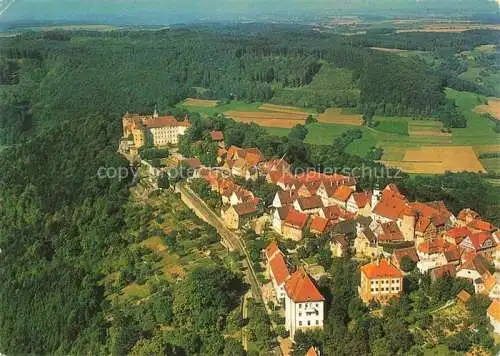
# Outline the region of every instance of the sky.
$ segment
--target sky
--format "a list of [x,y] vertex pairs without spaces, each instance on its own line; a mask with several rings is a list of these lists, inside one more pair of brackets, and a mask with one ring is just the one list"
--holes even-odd
[[[347,14],[351,12],[365,12],[369,14],[378,14],[386,12],[397,12],[406,13],[410,12],[431,13],[446,11],[450,13],[459,12],[498,12],[498,5],[494,2],[499,0],[245,0],[89,0],[0,0],[4,5],[0,7],[0,22],[31,21],[80,21],[100,23],[121,23],[158,25],[205,20],[230,20],[237,21],[245,18],[298,16],[316,13]],[[6,7],[7,2],[12,5]]]

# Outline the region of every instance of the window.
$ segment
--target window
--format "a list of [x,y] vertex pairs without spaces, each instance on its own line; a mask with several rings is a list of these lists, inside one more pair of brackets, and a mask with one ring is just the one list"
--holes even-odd
[[299,326],[302,326],[302,321],[299,321]]
[[319,325],[319,321],[317,319],[316,321],[316,325]]
[[312,325],[311,324],[311,321],[309,319],[307,322],[308,326]]
[[301,311],[300,313],[299,311],[298,316],[301,317],[302,315]]
[[302,304],[299,304],[299,309],[302,309]]

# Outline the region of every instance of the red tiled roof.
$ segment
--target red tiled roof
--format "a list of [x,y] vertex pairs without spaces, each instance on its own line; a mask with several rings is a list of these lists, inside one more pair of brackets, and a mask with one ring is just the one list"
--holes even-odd
[[272,241],[271,243],[267,245],[265,249],[266,257],[268,260],[277,252],[281,252],[276,242],[277,241]]
[[323,218],[319,216],[314,216],[310,226],[310,230],[313,232],[322,233],[324,233],[328,224],[328,220]]
[[380,225],[382,229],[382,233],[378,236],[379,241],[390,241],[388,242],[395,241],[400,241],[404,240],[404,237],[402,233],[394,220],[393,221],[387,222]]
[[467,225],[473,229],[478,230],[489,232],[493,231],[495,229],[493,225],[483,220],[477,218],[473,220]]
[[498,322],[500,322],[500,300],[496,299],[497,300],[493,300],[493,301],[488,308],[487,311],[488,316]]
[[333,196],[333,198],[334,198],[340,201],[345,202],[348,200],[353,191],[352,189],[345,185],[342,185],[338,187]]
[[299,229],[302,230],[305,226],[307,222],[309,215],[292,209],[290,209],[285,220],[285,224],[287,224],[291,226]]
[[316,196],[306,197],[302,197],[297,199],[299,205],[302,210],[314,209],[323,207],[323,205],[322,201],[320,197],[315,195]]
[[[483,245],[488,239],[492,238],[492,237],[491,233],[487,232],[481,232],[477,233],[474,233],[468,236],[475,250],[479,250],[482,249]],[[494,241],[493,244],[495,244]]]
[[222,131],[213,131],[210,133],[212,141],[220,141],[224,140],[224,135]]
[[191,168],[199,168],[201,165],[201,161],[197,158],[189,158],[182,161],[185,163]]
[[308,350],[305,356],[318,356],[318,355],[314,347],[312,345]]
[[408,213],[408,203],[405,197],[398,192],[391,189],[388,189],[389,185],[383,192],[380,200],[374,208],[373,212],[378,215],[388,218],[392,220],[397,220],[401,216]]
[[488,292],[497,284],[495,276],[494,277],[491,273],[487,273],[483,275],[484,285],[486,289]]
[[450,245],[445,248],[444,255],[447,261],[448,262],[452,262],[459,261],[462,253],[462,251],[458,246],[452,245]]
[[463,289],[456,295],[457,299],[458,299],[464,303],[468,301],[471,297],[471,295],[464,289]]
[[372,193],[369,191],[365,191],[363,192],[355,192],[353,193],[353,197],[355,201],[358,208],[363,208],[367,205],[365,204],[371,203],[371,201]]
[[393,250],[393,258],[398,262],[399,266],[403,257],[407,257],[416,264],[419,260],[419,258],[417,253],[415,247],[409,247],[407,248],[401,248]]
[[343,208],[337,205],[331,205],[333,206],[324,207],[322,210],[324,214],[326,219],[331,220],[336,220],[340,218],[346,220],[354,218],[355,214],[349,212]]
[[323,301],[325,300],[309,276],[303,270],[299,269],[291,275],[289,279],[285,283],[285,289],[287,294],[290,299],[296,303],[306,302]]
[[295,191],[278,191],[277,193],[280,201],[282,205],[287,204],[291,204],[295,200],[297,195]]
[[290,276],[286,262],[284,256],[280,250],[270,261],[270,268],[275,279],[277,284],[280,285],[287,280]]
[[470,235],[471,233],[470,229],[466,227],[457,227],[447,231],[443,234],[454,239],[456,244],[459,244],[465,237]]
[[418,202],[414,202],[409,204],[410,208],[417,213],[418,218],[416,224],[415,229],[421,232],[425,232],[430,224],[433,223],[437,227],[444,225],[448,220],[452,214],[446,207],[443,201],[437,201],[433,202],[426,203]]
[[399,277],[403,277],[403,273],[396,267],[390,264],[387,260],[383,259],[378,262],[373,262],[365,265],[361,267],[361,272],[365,274],[369,278],[376,278],[391,277],[395,278]]
[[441,278],[446,276],[455,277],[456,273],[456,266],[453,264],[446,264],[441,266],[434,268],[430,271],[431,278],[432,280],[436,280],[437,278]]
[[287,216],[289,211],[292,208],[289,206],[283,206],[279,208],[277,208],[278,215],[279,213],[280,220],[285,220]]
[[459,269],[462,270],[462,269],[475,270],[481,275],[485,274],[485,273],[489,272],[486,258],[483,255],[479,254],[469,254],[465,259]]
[[180,126],[189,127],[192,125],[187,121],[177,121],[176,117],[170,116],[163,116],[165,117],[160,117],[152,119],[143,120],[143,125],[148,128],[158,128],[170,126]]
[[257,210],[256,205],[252,202],[245,202],[247,203],[242,203],[234,206],[234,208],[237,214],[240,216],[248,215],[256,212]]
[[460,211],[457,218],[463,221],[467,220],[469,218],[474,219],[480,217],[480,215],[472,209],[466,208]]
[[435,239],[427,240],[421,243],[418,247],[418,251],[419,251],[426,254],[430,254],[443,253],[445,250],[449,245],[443,238],[437,238]]

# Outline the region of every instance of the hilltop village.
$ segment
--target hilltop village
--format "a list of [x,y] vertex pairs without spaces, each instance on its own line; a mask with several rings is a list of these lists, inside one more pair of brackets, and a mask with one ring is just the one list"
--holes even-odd
[[[226,227],[241,237],[250,234],[271,237],[260,255],[260,264],[265,267],[266,278],[261,289],[266,301],[282,311],[284,326],[291,341],[297,332],[323,328],[326,314],[325,297],[318,286],[318,280],[327,273],[322,266],[310,258],[300,256],[308,240],[326,241],[325,252],[329,259],[348,258],[358,261],[360,277],[358,288],[358,296],[367,307],[376,309],[389,303],[405,294],[405,276],[415,271],[429,277],[433,283],[441,278],[451,278],[466,281],[469,287],[460,290],[454,303],[464,304],[475,294],[482,294],[491,300],[487,316],[495,333],[500,334],[500,287],[494,275],[494,263],[500,259],[500,231],[472,209],[464,209],[455,215],[448,209],[443,201],[411,201],[393,184],[371,190],[359,190],[355,177],[311,171],[295,174],[285,157],[267,159],[257,147],[244,148],[235,146],[225,147],[223,131],[209,131],[207,138],[217,146],[215,162],[213,167],[204,166],[198,157],[182,157],[175,148],[179,135],[183,135],[190,126],[188,120],[179,121],[172,117],[159,117],[156,113],[151,116],[126,115],[123,119],[124,138],[120,147],[128,153],[140,153],[147,140],[158,149],[170,148],[175,164],[190,169],[187,185],[191,191],[201,197],[220,218]],[[149,166],[151,182],[156,189],[162,172],[168,172],[166,167],[155,168],[143,158],[142,163]],[[270,187],[265,197],[261,191],[263,186]],[[311,347],[310,354],[318,351]],[[291,263],[291,254],[296,262]]]

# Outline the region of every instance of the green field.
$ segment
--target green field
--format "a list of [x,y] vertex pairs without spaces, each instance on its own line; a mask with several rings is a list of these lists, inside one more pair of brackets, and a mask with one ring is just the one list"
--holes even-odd
[[211,116],[228,111],[238,111],[257,112],[261,111],[258,107],[263,104],[259,102],[247,103],[239,101],[233,101],[227,104],[218,105],[215,107],[204,107],[200,106],[186,105],[182,102],[176,106],[190,111]]

